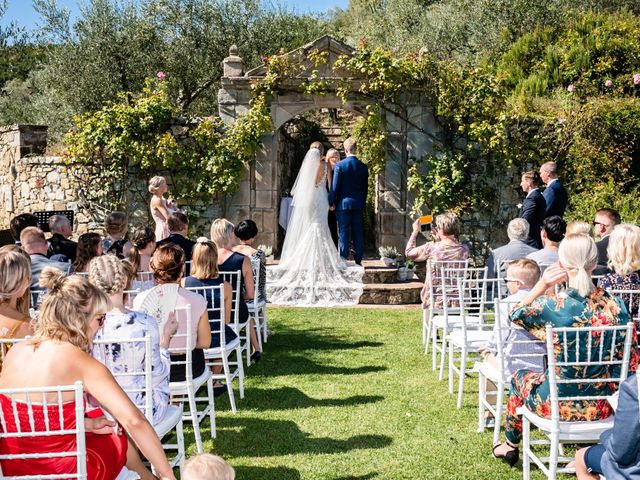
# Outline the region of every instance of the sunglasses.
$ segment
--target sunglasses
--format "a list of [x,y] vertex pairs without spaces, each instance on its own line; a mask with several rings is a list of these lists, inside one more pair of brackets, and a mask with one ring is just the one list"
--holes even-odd
[[522,283],[522,281],[518,279],[509,278],[505,278],[505,282],[517,282]]
[[106,315],[106,313],[105,313],[95,317],[95,318],[97,321],[99,326],[102,327],[103,327],[105,321]]

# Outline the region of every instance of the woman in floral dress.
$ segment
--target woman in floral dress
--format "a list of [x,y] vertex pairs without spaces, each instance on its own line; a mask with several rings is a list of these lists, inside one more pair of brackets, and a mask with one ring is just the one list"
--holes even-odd
[[[522,302],[514,306],[510,316],[513,322],[521,326],[541,340],[545,340],[545,325],[549,323],[554,327],[576,327],[611,325],[625,325],[631,320],[623,301],[594,286],[591,280],[591,274],[597,263],[597,251],[594,240],[583,234],[570,234],[560,243],[559,262],[547,268],[540,280]],[[551,416],[550,393],[547,372],[537,373],[525,370],[518,370],[513,374],[507,406],[505,432],[507,442],[496,445],[493,450],[494,456],[505,459],[512,466],[518,461],[518,445],[522,436],[522,420],[516,413],[516,409],[523,405],[536,414],[547,418]],[[612,409],[605,400],[592,401],[585,400],[560,402],[561,421],[587,421],[604,419],[612,414]],[[620,374],[607,365],[595,365],[590,367],[578,369],[563,367],[559,373],[562,378],[607,378]],[[585,384],[562,384],[558,386],[559,394],[565,396],[573,394],[606,395],[615,393],[609,383],[589,383]],[[611,343],[611,333],[593,338],[591,350],[592,360],[596,361],[601,341],[607,348]],[[577,343],[574,336],[567,348],[580,348],[580,358],[587,358],[586,342]],[[569,288],[556,294],[544,295],[547,290],[567,280]],[[617,335],[616,355],[622,359],[624,339]],[[634,339],[631,362],[634,371],[637,361],[636,344]],[[569,352],[570,359],[575,354]]]

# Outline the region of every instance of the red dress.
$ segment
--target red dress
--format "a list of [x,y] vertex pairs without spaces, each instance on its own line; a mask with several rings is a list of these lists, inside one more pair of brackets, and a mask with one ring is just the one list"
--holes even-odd
[[[88,480],[114,480],[122,469],[126,462],[127,440],[126,435],[86,433],[86,457]],[[76,434],[63,435],[11,438],[0,438],[0,454],[67,452],[76,450]],[[36,475],[77,473],[77,461],[75,456],[70,457],[21,460],[2,460],[1,465],[3,475]],[[33,412],[34,430],[30,426],[27,404],[23,402],[16,402],[19,419],[22,431],[45,431],[45,417],[42,405],[33,404]],[[0,394],[0,404],[6,424],[6,432],[18,432],[12,411],[11,400]],[[64,429],[75,429],[75,402],[67,402],[62,404]],[[50,430],[60,430],[60,425],[57,404],[49,404],[48,411]]]

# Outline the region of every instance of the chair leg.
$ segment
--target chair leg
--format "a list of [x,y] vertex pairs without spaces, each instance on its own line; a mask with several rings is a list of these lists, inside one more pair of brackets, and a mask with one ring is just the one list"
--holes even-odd
[[244,378],[245,380],[244,368],[242,358],[242,352],[239,344],[236,348],[237,363],[239,384],[239,391],[240,399],[244,399]]
[[261,307],[260,311],[262,315],[263,340],[264,343],[267,343],[268,339],[267,329],[267,309],[266,305],[262,307]]
[[431,335],[432,363],[432,370],[435,371],[437,370],[437,339],[438,327],[432,322],[429,330]]
[[422,309],[422,341],[426,348],[425,353],[426,355],[428,352],[429,336],[430,338],[429,331],[428,312],[426,309]]
[[505,386],[503,382],[499,381],[497,384],[497,390],[495,410],[495,422],[493,438],[493,444],[495,444],[499,441],[499,437],[501,426],[501,419],[503,411],[504,394]]
[[[230,403],[233,413],[236,414],[237,412],[235,399],[234,394],[232,381],[230,373],[230,369],[228,359],[226,352],[223,352],[222,356],[223,370],[225,377],[226,384]],[[242,365],[242,359],[240,356],[239,364]]]
[[183,422],[182,417],[176,425],[177,450],[177,455],[180,472],[182,472],[185,464],[186,458],[185,445],[184,441]]
[[558,433],[552,433],[550,441],[550,450],[549,467],[548,480],[556,480],[558,462],[559,448],[559,438]]
[[259,346],[261,351],[263,350],[263,344],[261,326],[260,321],[259,310],[256,310],[255,314],[256,312],[254,323],[254,327]]
[[457,408],[461,410],[464,390],[464,385],[466,373],[467,355],[467,350],[465,345],[463,345],[461,353],[461,357],[459,374],[458,385]]
[[203,453],[203,446],[201,437],[200,426],[198,416],[198,412],[196,403],[195,398],[195,392],[189,390],[188,397],[189,409],[194,431],[194,435],[196,443],[198,454]]
[[439,381],[442,381],[444,377],[444,371],[446,355],[448,339],[447,341],[448,330],[444,329],[442,331],[442,337],[441,352],[442,354],[440,360],[440,364]]
[[211,438],[215,439],[217,435],[216,430],[215,407],[215,400],[213,392],[213,379],[210,377],[207,382],[207,393],[209,405],[210,428],[211,434]]
[[523,458],[522,457],[523,466],[523,480],[530,480],[531,460],[529,454],[529,449],[531,448],[530,441],[530,424],[527,418],[523,414],[523,429],[522,433],[523,445],[522,452]]
[[486,410],[485,406],[486,396],[486,380],[483,374],[479,371],[478,378],[478,426],[477,433],[483,433],[485,429],[485,414]]
[[245,325],[245,343],[246,363],[247,367],[251,366],[251,338],[250,333],[251,325],[249,320],[249,323]]
[[[449,342],[448,347],[448,361],[449,359],[448,366],[449,366],[448,371],[448,389],[450,394],[453,394],[454,371],[454,347],[453,342]],[[442,373],[442,367],[441,370]],[[439,379],[442,380],[442,378]]]

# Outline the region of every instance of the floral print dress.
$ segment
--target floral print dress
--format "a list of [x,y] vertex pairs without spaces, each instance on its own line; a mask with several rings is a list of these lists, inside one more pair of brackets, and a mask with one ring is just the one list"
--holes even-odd
[[[622,300],[598,288],[587,297],[582,297],[573,287],[556,294],[540,297],[533,301],[531,305],[520,303],[515,305],[510,315],[513,322],[519,325],[541,340],[546,341],[545,326],[548,323],[555,327],[575,327],[577,332],[580,327],[608,325],[625,325],[632,320]],[[519,369],[513,374],[507,406],[505,432],[508,442],[515,446],[521,441],[522,427],[522,419],[515,414],[517,408],[524,405],[531,411],[542,417],[551,418],[550,392],[547,371],[539,373]],[[606,400],[560,401],[560,415],[562,421],[587,421],[604,419],[614,413]],[[569,379],[590,378],[605,378],[619,375],[619,366],[594,365],[587,368],[560,367],[559,376]],[[558,393],[563,396],[584,394],[593,395],[609,395],[615,392],[615,386],[607,383],[595,383],[579,384],[558,384]],[[592,339],[591,353],[593,361],[597,359],[600,344],[604,342],[605,348],[610,348],[612,337],[609,332]],[[634,371],[638,358],[635,336],[632,342],[631,367]],[[623,357],[624,337],[618,334],[616,348],[618,359]],[[581,359],[587,359],[587,342],[583,340],[578,345]],[[576,335],[568,335],[568,349],[576,349]],[[569,352],[569,358],[574,358],[573,354]]]

